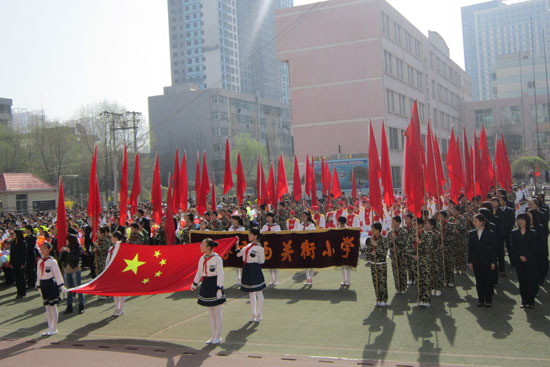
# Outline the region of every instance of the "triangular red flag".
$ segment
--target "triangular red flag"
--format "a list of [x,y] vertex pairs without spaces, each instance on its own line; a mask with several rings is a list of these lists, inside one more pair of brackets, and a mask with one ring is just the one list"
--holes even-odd
[[491,188],[494,185],[495,179],[494,171],[488,147],[487,139],[485,130],[483,124],[481,128],[480,140],[481,166],[482,174],[483,172],[482,181],[483,186],[482,189],[482,198],[485,199]]
[[180,207],[183,213],[187,211],[188,201],[188,182],[187,171],[186,156],[186,152],[184,152],[179,172],[180,176],[179,182],[180,184]]
[[314,161],[312,156],[312,158],[310,167],[311,187],[311,204],[313,205],[317,205],[319,204],[317,196],[317,190],[316,177],[314,167]]
[[512,172],[506,145],[505,140],[503,135],[501,135],[502,161],[503,159],[503,168],[505,172],[505,177],[506,181],[505,188],[506,190],[510,190],[511,187],[513,182],[512,179]]
[[180,163],[179,158],[179,149],[177,146],[176,151],[174,167],[174,173],[172,178],[173,182],[172,200],[171,204],[172,204],[174,213],[178,213],[181,206],[180,189],[181,191],[180,184],[180,180],[179,167]]
[[327,195],[327,185],[326,178],[325,161],[323,157],[321,159],[321,175],[322,193],[323,195]]
[[328,161],[325,161],[325,172],[327,183],[327,195],[329,198],[330,200],[331,192],[332,177],[331,172],[329,166]]
[[305,178],[305,194],[311,197],[311,173],[309,160],[309,156],[307,155],[306,154],[306,159]]
[[[198,210],[199,203],[202,201],[201,196],[201,188],[202,190],[201,183],[200,158],[199,153],[197,150],[197,160],[196,164],[195,181],[195,185],[196,205],[196,209]],[[198,214],[202,216],[203,213]]]
[[340,186],[338,175],[336,167],[334,167],[334,172],[332,176],[332,195],[335,200],[341,196],[342,196],[342,192]]
[[276,194],[275,189],[276,191],[274,180],[274,173],[273,162],[271,162],[270,168],[267,185],[267,199],[269,204],[271,204],[272,209],[274,209],[276,204]]
[[261,196],[262,195],[261,190],[261,182],[260,163],[260,158],[258,158],[257,163],[256,182],[256,190],[257,204],[259,205],[262,203]]
[[432,134],[430,121],[428,121],[426,141],[426,152],[427,156],[425,174],[424,178],[426,186],[426,191],[429,197],[434,198],[438,197],[437,189],[435,161],[433,146],[433,138]]
[[211,200],[211,210],[213,211],[217,211],[216,195],[215,190],[215,175],[213,175],[212,177],[212,181]]
[[411,121],[405,133],[406,138],[405,153],[405,195],[407,199],[407,204],[408,210],[412,212],[416,217],[420,217],[424,198],[424,179],[423,166],[424,156],[420,134],[420,123],[418,115],[417,100],[414,101]]
[[369,168],[369,197],[371,206],[376,213],[380,218],[384,218],[384,214],[379,180],[381,176],[380,163],[379,164],[378,152],[376,144],[373,130],[372,126],[372,122],[370,122],[369,147],[369,154],[368,158]]
[[[443,188],[446,182],[442,163],[442,159],[437,136],[432,130],[435,166],[436,177],[436,181],[439,200],[443,193]],[[459,183],[459,189],[460,187],[460,181]]]
[[299,201],[301,197],[302,194],[301,181],[298,163],[297,157],[295,155],[294,163],[293,184],[293,196],[295,201]]
[[237,158],[237,166],[236,170],[237,182],[237,198],[239,203],[239,207],[241,205],[243,200],[246,187],[246,183],[240,153],[239,151]]
[[263,162],[260,158],[260,165],[261,185],[261,190],[260,188],[261,194],[261,204],[267,205],[269,202],[269,196],[267,191],[267,187],[265,177],[263,166]]
[[119,221],[120,225],[124,226],[127,220],[127,212],[128,190],[128,179],[127,156],[127,148],[125,144],[122,168],[120,186]]
[[474,135],[473,140],[474,138],[474,158],[473,156],[474,164],[474,179],[475,184],[474,188],[475,188],[474,192],[474,196],[481,195],[483,201],[482,188],[482,179],[481,156],[478,141],[475,130]]
[[384,121],[382,122],[381,155],[381,171],[382,175],[381,180],[384,191],[383,199],[388,209],[393,205],[394,200],[393,187],[389,154],[385,129]]
[[231,167],[229,142],[226,138],[225,159],[224,183],[224,195],[226,195],[228,191],[232,188],[233,184],[232,172]]
[[135,160],[135,164],[133,180],[131,196],[130,197],[130,214],[135,215],[137,211],[138,203],[138,198],[140,194],[141,188],[140,168],[139,157],[139,153],[136,153]]
[[277,187],[277,200],[281,200],[282,196],[288,193],[288,184],[287,182],[285,166],[283,154],[281,153],[278,164]]
[[201,200],[199,208],[199,215],[203,215],[207,208],[207,197],[210,191],[210,187],[208,170],[206,160],[205,152],[203,152],[203,161],[201,181]]
[[172,193],[172,180],[169,176],[168,183],[168,189],[166,201],[167,205],[166,206],[165,229],[165,241],[167,245],[171,245],[176,243],[175,229],[174,222],[172,207],[173,200]]
[[474,197],[474,179],[473,162],[473,158],[470,153],[470,145],[469,147],[466,131],[463,127],[464,151],[464,160],[465,182],[465,191],[467,199],[470,200]]
[[458,180],[457,169],[458,171],[457,162],[457,157],[456,159],[457,151],[456,142],[454,132],[454,128],[451,131],[451,136],[449,140],[449,145],[448,152],[446,157],[446,161],[451,189],[451,199],[456,203],[458,202],[458,198],[460,193],[460,188]]
[[61,253],[61,248],[66,246],[67,232],[67,224],[65,206],[63,185],[62,181],[62,177],[60,177],[59,184],[57,215],[56,223],[57,233],[56,237],[57,239],[57,249],[58,253]]
[[357,199],[357,186],[356,179],[354,171],[354,169],[352,169],[352,188],[351,197],[354,203]]
[[154,172],[152,184],[152,197],[151,202],[152,200],[153,214],[153,219],[156,224],[160,224],[162,216],[162,201],[161,190],[160,173],[158,155],[157,153]]

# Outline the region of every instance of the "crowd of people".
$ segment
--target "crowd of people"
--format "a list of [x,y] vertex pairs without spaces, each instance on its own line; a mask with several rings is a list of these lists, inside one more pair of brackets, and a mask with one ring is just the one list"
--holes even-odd
[[[465,274],[468,269],[474,273],[479,307],[491,307],[499,277],[508,276],[507,265],[515,268],[520,290],[522,308],[534,308],[539,286],[545,281],[548,270],[548,243],[550,211],[543,194],[530,194],[523,184],[509,192],[504,190],[492,191],[484,201],[479,196],[469,201],[463,194],[456,203],[447,197],[440,200],[426,198],[421,217],[417,218],[407,210],[406,201],[397,196],[393,205],[385,208],[383,216],[378,216],[371,207],[368,197],[361,195],[353,199],[344,196],[334,200],[323,197],[314,206],[306,200],[298,202],[286,194],[276,207],[257,204],[254,196],[247,196],[240,206],[234,197],[219,197],[217,208],[199,214],[191,201],[187,212],[178,212],[173,218],[177,244],[190,244],[190,232],[194,230],[222,232],[248,231],[250,245],[237,251],[237,256],[243,257],[244,267],[236,269],[237,281],[242,290],[249,292],[252,311],[251,322],[261,321],[264,300],[262,289],[266,286],[261,268],[263,248],[260,235],[265,232],[310,230],[344,227],[360,228],[366,241],[361,250],[371,268],[376,306],[385,307],[388,301],[387,268],[390,262],[397,295],[416,287],[419,307],[430,308],[431,296],[440,297],[445,289],[454,287],[456,277]],[[50,335],[56,331],[58,297],[63,291],[82,284],[82,268],[89,268],[91,279],[99,274],[112,259],[121,243],[162,245],[166,243],[166,225],[164,217],[158,225],[151,220],[151,203],[141,203],[136,214],[124,223],[120,223],[118,207],[102,210],[95,240],[86,210],[76,208],[67,211],[68,236],[65,244],[57,246],[55,213],[9,214],[1,219],[2,267],[6,285],[17,285],[17,299],[25,297],[28,289],[40,288],[47,311]],[[193,287],[198,287],[202,278],[199,304],[211,307],[212,337],[209,342],[215,344],[221,341],[221,312],[219,307],[225,300],[223,289],[223,261],[214,253],[215,241],[207,240],[200,246],[204,253]],[[351,268],[343,265],[341,287],[351,286]],[[115,316],[123,315],[124,297],[115,297]],[[73,294],[68,291],[65,313],[73,312]],[[305,269],[307,287],[313,285],[314,269]],[[272,268],[270,286],[278,286],[278,270]],[[78,312],[83,314],[85,307],[84,296],[78,293]],[[210,267],[204,265],[211,257],[216,259]],[[57,292],[51,290],[53,281],[58,286]]]

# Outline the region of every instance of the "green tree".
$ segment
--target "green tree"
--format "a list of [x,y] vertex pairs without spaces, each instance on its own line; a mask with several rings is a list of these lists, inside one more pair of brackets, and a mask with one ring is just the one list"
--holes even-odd
[[[257,140],[244,133],[242,133],[233,138],[233,146],[231,152],[231,159],[234,178],[234,182],[236,183],[235,171],[237,162],[237,156],[240,151],[241,160],[248,188],[251,184],[256,182],[257,162],[258,158],[261,157],[263,162],[265,175],[267,176],[269,172],[269,167],[270,163],[267,157],[267,148]],[[276,162],[274,162],[275,166],[276,168]]]

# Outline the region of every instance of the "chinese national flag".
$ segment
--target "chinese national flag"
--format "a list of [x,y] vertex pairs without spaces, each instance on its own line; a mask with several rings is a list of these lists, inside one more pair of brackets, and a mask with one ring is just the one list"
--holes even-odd
[[294,200],[299,201],[301,197],[302,193],[300,176],[297,157],[295,156],[294,165],[294,169],[293,190],[293,194]]
[[[113,253],[114,258],[104,271],[97,277],[88,283],[69,291],[76,293],[109,296],[132,296],[168,293],[189,290],[196,272],[199,260],[202,255],[200,249],[200,243],[185,245],[161,245],[157,246],[143,245],[123,244]],[[233,237],[217,240],[218,244],[216,251],[220,256],[224,256],[238,241],[238,237]]]
[[66,245],[67,233],[67,225],[65,208],[64,197],[64,193],[62,179],[60,176],[59,189],[58,204],[56,225],[57,231],[57,248],[58,252],[61,252],[61,248]]

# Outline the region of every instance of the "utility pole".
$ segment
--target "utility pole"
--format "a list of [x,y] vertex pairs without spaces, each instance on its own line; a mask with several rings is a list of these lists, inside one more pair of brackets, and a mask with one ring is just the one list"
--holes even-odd
[[121,129],[116,127],[116,123],[119,118],[124,115],[120,113],[111,112],[107,111],[103,111],[100,115],[105,116],[111,116],[110,125],[110,129],[109,129],[111,141],[111,147],[110,152],[112,173],[113,177],[113,191],[112,200],[114,203],[117,198],[117,178],[116,155],[116,131]]
[[[132,115],[132,126],[127,128],[127,129],[131,129],[133,130],[134,148],[135,153],[139,152],[138,151],[137,140],[137,133],[138,127],[137,123],[141,118],[142,113],[140,112],[132,111],[128,111],[127,110],[126,115]],[[138,121],[136,121],[136,116],[140,116],[139,117]]]

